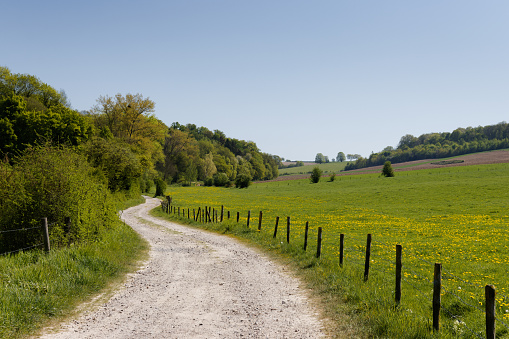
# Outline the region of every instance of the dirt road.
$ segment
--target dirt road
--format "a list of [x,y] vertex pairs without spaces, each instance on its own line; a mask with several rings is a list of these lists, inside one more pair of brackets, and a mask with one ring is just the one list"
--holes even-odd
[[255,251],[227,237],[186,227],[149,216],[148,211],[159,204],[159,200],[148,198],[145,204],[124,211],[123,219],[151,243],[150,258],[140,270],[129,277],[126,282],[108,302],[61,326],[57,333],[48,333],[41,338],[315,338],[324,336],[317,316],[309,304],[304,292],[299,289],[299,282],[288,274],[284,270]]

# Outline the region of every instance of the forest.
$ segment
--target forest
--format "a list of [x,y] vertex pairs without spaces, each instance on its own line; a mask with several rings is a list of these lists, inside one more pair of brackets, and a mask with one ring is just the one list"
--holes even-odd
[[462,128],[458,128],[451,132],[422,134],[418,137],[408,134],[402,137],[396,149],[389,146],[378,153],[373,153],[367,158],[360,157],[357,160],[346,165],[345,170],[352,170],[371,166],[382,165],[387,161],[391,161],[391,163],[399,163],[409,161],[426,159],[443,158],[479,152],[509,148],[509,124],[504,121],[495,125]]

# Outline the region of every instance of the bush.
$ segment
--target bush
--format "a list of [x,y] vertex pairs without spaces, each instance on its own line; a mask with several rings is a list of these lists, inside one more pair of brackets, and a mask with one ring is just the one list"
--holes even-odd
[[318,183],[320,179],[322,174],[322,170],[317,166],[313,168],[310,178],[311,183]]
[[[47,146],[27,149],[19,158],[13,159],[13,166],[5,162],[0,164],[0,230],[22,229],[40,226],[41,218],[46,217],[50,226],[50,242],[52,246],[65,245],[73,243],[94,241],[100,238],[104,230],[113,226],[117,219],[116,210],[106,183],[96,175],[97,171],[88,164],[85,158],[69,148],[58,148]],[[25,232],[8,232],[0,235],[0,253],[30,246],[40,243],[40,233],[27,231]],[[70,226],[64,225],[65,218],[71,218]]]
[[335,181],[336,174],[333,172],[332,173],[329,180],[331,182]]
[[218,187],[228,186],[230,181],[229,180],[228,176],[224,173],[216,173],[214,176],[214,185]]
[[237,188],[248,188],[251,183],[251,178],[249,175],[245,174],[239,174],[236,179],[235,182],[236,189]]
[[214,184],[214,179],[211,177],[207,178],[204,181],[204,186],[213,186]]
[[163,196],[167,186],[165,181],[163,179],[157,178],[153,180],[156,187],[156,190],[155,197],[159,196]]
[[386,161],[383,168],[382,173],[383,176],[388,177],[394,177],[395,175],[390,161]]

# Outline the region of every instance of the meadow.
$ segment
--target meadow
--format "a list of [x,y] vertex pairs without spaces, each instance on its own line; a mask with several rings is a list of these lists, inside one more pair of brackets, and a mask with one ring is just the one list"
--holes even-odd
[[[246,189],[203,187],[170,187],[167,192],[173,199],[173,205],[189,210],[212,206],[218,211],[223,204],[226,211],[231,211],[232,218],[221,224],[205,226],[221,232],[249,238],[270,250],[292,258],[300,274],[323,300],[329,316],[346,312],[362,324],[365,336],[421,338],[426,337],[448,337],[485,338],[484,307],[484,285],[489,284],[496,286],[497,337],[508,337],[509,317],[509,283],[507,266],[509,254],[509,218],[506,207],[509,203],[509,164],[494,164],[398,172],[394,178],[380,177],[379,173],[337,177],[332,183],[325,177],[317,184],[310,184],[309,179],[255,184]],[[442,263],[442,306],[440,332],[432,334],[432,311],[433,269],[434,263]],[[396,243],[403,246],[403,275],[401,304],[397,307],[394,302],[394,264]],[[365,245],[368,232],[373,237],[370,276],[367,282],[363,281]],[[318,260],[314,256],[318,226],[323,228],[322,257]],[[345,233],[345,255],[343,268],[338,265],[339,235]],[[309,250],[304,253],[302,248],[305,222],[310,224]],[[286,243],[286,216],[291,216],[290,245]],[[278,237],[272,240],[276,216],[280,217]],[[263,211],[262,230],[257,232],[259,211]],[[247,212],[251,210],[251,227],[246,229]],[[234,218],[237,210],[242,217],[238,225]]]
[[318,164],[311,164],[307,163],[303,166],[286,168],[279,169],[279,175],[281,176],[301,174],[310,174],[314,167],[318,167],[322,170],[324,174],[329,174],[333,172],[337,174],[344,169],[348,162],[333,162]]

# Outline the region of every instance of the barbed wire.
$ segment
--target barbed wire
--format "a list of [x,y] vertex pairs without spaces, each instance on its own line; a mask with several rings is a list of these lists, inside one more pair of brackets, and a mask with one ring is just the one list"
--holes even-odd
[[485,313],[485,310],[482,309],[476,305],[472,305],[465,301],[459,296],[450,290],[447,289],[442,286],[442,290],[443,290],[447,293],[451,294],[454,296],[464,304],[470,307],[474,308],[483,313]]
[[36,229],[41,229],[41,228],[39,225],[38,227],[24,228],[10,230],[6,230],[0,231],[0,235],[2,233],[6,233],[20,231],[26,231]]
[[[426,277],[419,274],[415,272],[410,269],[408,269],[408,273],[409,272],[415,276],[416,276],[425,280],[428,281],[428,282],[433,284],[433,282]],[[406,265],[402,265],[402,268],[409,268]]]
[[449,275],[455,278],[456,279],[461,281],[466,284],[479,288],[485,288],[481,285],[479,285],[465,280],[443,269],[442,268],[442,273],[448,275]]
[[509,329],[509,325],[507,324],[502,320],[497,317],[495,317],[496,321],[500,323],[505,327],[508,329]]
[[[462,325],[464,327],[470,331],[470,332],[476,336],[481,339],[483,339],[484,338],[475,331],[466,325],[466,323],[462,321],[458,320]],[[452,319],[456,319],[458,317],[454,315],[449,311],[449,310],[443,307],[443,305],[441,305],[440,308],[449,314],[449,315]]]
[[35,247],[39,247],[44,245],[41,243],[39,244],[28,247],[16,250],[8,252],[3,252],[5,253],[0,254],[0,256],[2,256],[19,252],[35,248]]
[[416,286],[406,279],[402,277],[402,281],[403,281],[410,285],[411,286],[420,293],[423,297],[427,299],[428,301],[433,302],[432,299],[425,295],[425,293],[420,289]]

